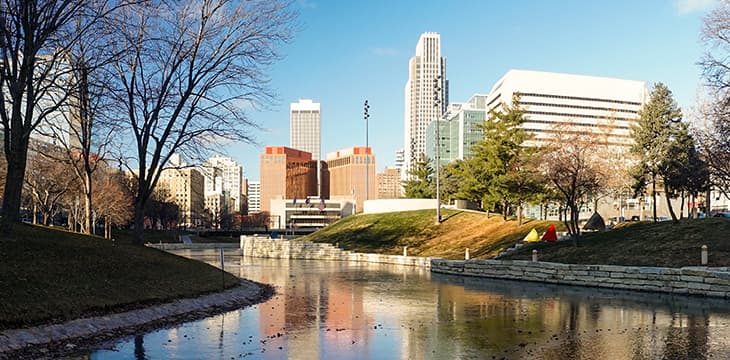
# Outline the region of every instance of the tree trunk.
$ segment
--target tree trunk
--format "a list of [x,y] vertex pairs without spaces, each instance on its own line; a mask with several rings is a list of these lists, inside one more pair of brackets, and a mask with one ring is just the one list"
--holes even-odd
[[518,226],[521,226],[522,224],[523,219],[522,218],[522,205],[520,202],[517,207],[517,216]]
[[11,141],[12,153],[18,155],[5,154],[7,162],[7,175],[3,198],[0,222],[0,233],[5,236],[12,236],[13,226],[18,220],[24,176],[26,166],[27,146],[27,139],[24,147],[17,150],[15,141]]
[[134,243],[140,245],[144,243],[144,237],[143,239],[144,233],[144,205],[141,199],[141,197],[137,197],[135,201],[134,226]]
[[[38,224],[37,213],[37,206],[35,202],[34,201],[33,208],[33,216],[32,223],[36,225]],[[45,216],[44,219],[45,221]]]
[[710,217],[711,207],[711,195],[712,197],[711,191],[709,188],[706,193],[705,215],[706,217]]
[[85,224],[85,234],[91,234],[93,225],[92,216],[92,183],[90,174],[86,173],[85,175],[84,202]]
[[[653,222],[657,222],[657,216],[656,195],[656,175],[652,174],[652,198],[653,218]],[[666,188],[665,191],[666,193]]]
[[[666,187],[666,185],[664,190],[665,196],[667,203],[667,207],[672,219],[673,223],[678,223],[678,220],[671,203],[670,192]],[[656,216],[656,209],[655,212],[655,216],[654,221],[656,222],[657,221]],[[665,183],[666,184],[666,180]]]

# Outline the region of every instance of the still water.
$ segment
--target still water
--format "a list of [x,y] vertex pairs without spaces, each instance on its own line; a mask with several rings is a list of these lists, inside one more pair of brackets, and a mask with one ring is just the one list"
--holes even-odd
[[[96,359],[494,359],[730,359],[730,302],[722,300],[617,291],[438,275],[425,270],[402,266],[341,262],[238,258],[226,263],[226,269],[239,276],[276,285],[278,294],[263,304],[126,339],[83,357]],[[215,264],[216,258],[196,257]]]

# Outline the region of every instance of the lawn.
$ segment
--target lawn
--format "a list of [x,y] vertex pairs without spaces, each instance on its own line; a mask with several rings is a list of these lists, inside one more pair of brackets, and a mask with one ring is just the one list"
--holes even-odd
[[[402,254],[404,246],[408,246],[408,255],[440,257],[450,259],[464,259],[466,247],[470,249],[470,256],[485,258],[494,256],[504,249],[522,240],[527,233],[533,228],[540,232],[544,232],[551,222],[535,220],[526,220],[520,227],[513,218],[505,222],[500,216],[468,211],[447,210],[442,211],[443,219],[441,225],[435,225],[435,210],[422,210],[375,214],[363,214],[347,217],[328,227],[302,238],[306,240],[338,244],[341,248],[361,252],[389,254]],[[563,225],[556,222],[557,227],[561,229]]]
[[0,239],[0,329],[22,327],[44,323],[64,321],[84,316],[125,310],[215,291],[238,284],[239,280],[234,276],[203,263],[172,255],[155,249],[133,245],[123,236],[114,242],[99,237],[85,236],[51,228],[19,224],[12,239]]
[[543,243],[527,246],[503,257],[505,259],[530,259],[532,250],[537,248],[540,261],[582,264],[604,264],[671,267],[700,266],[700,249],[703,244],[709,247],[709,266],[730,266],[730,218],[708,218],[706,219],[684,219],[676,224],[670,221],[658,222],[632,222],[611,231],[584,234],[580,239],[577,247],[570,241],[555,243]]

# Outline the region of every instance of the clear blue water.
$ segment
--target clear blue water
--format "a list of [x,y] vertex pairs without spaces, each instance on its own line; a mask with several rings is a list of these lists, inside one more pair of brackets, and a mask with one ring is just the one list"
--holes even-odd
[[[276,285],[278,291],[274,298],[259,305],[132,337],[82,356],[92,359],[503,359],[730,359],[730,301],[678,296],[437,275],[424,270],[401,266],[338,262],[235,258],[226,264],[226,269],[242,277]],[[199,258],[215,264],[216,258]]]

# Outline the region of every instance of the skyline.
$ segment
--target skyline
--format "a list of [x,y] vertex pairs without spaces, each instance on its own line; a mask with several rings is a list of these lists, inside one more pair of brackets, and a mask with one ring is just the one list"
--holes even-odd
[[511,69],[548,71],[646,81],[648,86],[660,81],[668,85],[686,115],[693,106],[700,83],[700,69],[696,64],[704,51],[699,36],[703,17],[714,1],[662,1],[594,3],[567,1],[548,3],[533,2],[528,5],[493,4],[468,1],[447,8],[438,3],[387,2],[349,3],[299,1],[295,3],[300,13],[300,29],[291,43],[281,49],[284,58],[270,68],[271,86],[278,95],[278,103],[264,110],[249,109],[249,117],[265,129],[252,134],[259,144],[229,144],[227,153],[243,165],[246,178],[259,180],[259,158],[264,146],[287,146],[289,142],[289,104],[303,98],[322,104],[322,153],[365,144],[365,128],[362,105],[366,99],[370,102],[369,143],[376,157],[378,173],[395,162],[395,151],[403,147],[404,88],[408,77],[408,61],[413,55],[419,36],[428,30],[441,34],[442,55],[447,59],[451,102],[463,102],[476,93],[487,94],[496,81]]

